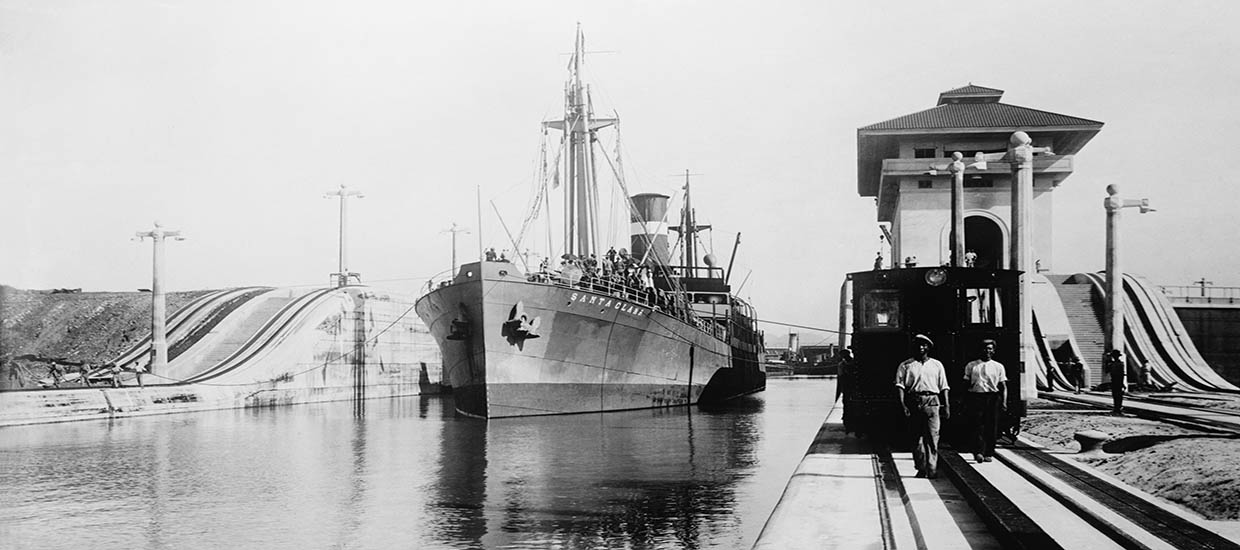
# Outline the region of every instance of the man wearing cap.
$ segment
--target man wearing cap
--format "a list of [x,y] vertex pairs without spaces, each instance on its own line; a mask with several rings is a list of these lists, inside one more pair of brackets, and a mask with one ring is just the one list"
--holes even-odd
[[935,478],[937,474],[938,448],[940,425],[940,407],[943,419],[950,419],[950,407],[948,399],[949,388],[944,367],[941,362],[927,355],[934,342],[928,337],[919,333],[913,339],[914,356],[901,363],[897,369],[895,384],[898,397],[901,401],[905,416],[911,419],[910,429],[916,438],[913,450],[914,462],[917,469],[917,477]]
[[964,370],[964,380],[969,386],[966,395],[966,410],[971,424],[974,446],[974,458],[976,462],[990,462],[994,456],[1000,410],[1006,411],[1007,406],[1006,395],[1006,370],[1004,366],[993,359],[996,349],[996,341],[986,338],[982,343],[982,357],[967,364]]

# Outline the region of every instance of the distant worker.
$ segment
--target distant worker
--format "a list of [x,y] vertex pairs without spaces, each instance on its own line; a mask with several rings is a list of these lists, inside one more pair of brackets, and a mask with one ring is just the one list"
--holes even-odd
[[1076,355],[1072,355],[1067,362],[1067,374],[1070,383],[1074,386],[1074,390],[1076,394],[1080,394],[1081,388],[1085,385],[1084,376],[1084,366]]
[[1123,401],[1126,383],[1126,363],[1122,351],[1117,349],[1113,349],[1106,353],[1104,364],[1104,368],[1110,377],[1111,392],[1113,397],[1113,414],[1118,415],[1123,415]]
[[63,378],[63,371],[57,363],[54,362],[49,365],[48,370],[49,376],[52,381],[52,386],[58,388]]
[[1005,367],[993,359],[997,345],[993,339],[985,339],[982,343],[982,353],[980,358],[967,364],[964,370],[964,379],[968,385],[965,405],[970,420],[974,446],[974,458],[976,462],[990,462],[994,457],[1000,414],[1007,410],[1007,380]]
[[1142,362],[1140,373],[1139,384],[1142,390],[1148,390],[1153,388],[1152,372],[1152,368],[1148,360]]
[[117,388],[121,387],[121,374],[122,370],[119,366],[114,363],[111,363],[108,370],[111,376],[111,384],[113,388]]
[[938,446],[941,419],[950,419],[950,405],[948,399],[949,387],[944,367],[941,362],[928,356],[928,352],[933,346],[932,339],[918,333],[913,340],[914,356],[901,363],[897,369],[895,384],[906,418],[910,418],[910,430],[915,438],[913,450],[914,461],[917,471],[916,477],[923,477],[933,479],[937,477]]
[[484,253],[485,261],[489,261],[492,262],[497,260],[497,256],[493,247],[487,249]]
[[883,267],[883,262],[884,258],[881,252],[879,252],[874,260],[874,264],[873,269],[876,270],[881,270]]
[[968,250],[964,255],[964,267],[976,267],[977,256],[976,252],[972,250]]
[[[851,348],[844,348],[840,353],[840,359],[837,372],[837,382],[836,401],[839,402],[841,398],[845,398],[853,392],[856,386],[856,369],[855,360]],[[846,405],[843,410],[843,416],[842,420],[846,434],[853,429],[850,422],[851,416],[849,413],[849,409]]]

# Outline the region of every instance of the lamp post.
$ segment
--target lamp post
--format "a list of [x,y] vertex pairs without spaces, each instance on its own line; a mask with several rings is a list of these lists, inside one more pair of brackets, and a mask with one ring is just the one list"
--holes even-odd
[[151,239],[153,243],[152,292],[151,341],[152,356],[147,368],[148,372],[154,373],[165,369],[167,362],[166,324],[166,299],[162,284],[163,274],[163,257],[164,241],[170,237],[176,240],[184,240],[179,231],[165,229],[157,220],[152,231],[135,232],[137,240]]
[[349,197],[364,198],[362,193],[341,183],[338,190],[325,193],[323,198],[339,198],[339,253],[338,272],[334,274],[337,278],[337,287],[347,286],[350,277],[356,278],[360,281],[359,274],[350,272],[347,267],[346,231],[347,227],[347,201]]
[[1120,197],[1118,185],[1110,184],[1106,189],[1109,196],[1104,199],[1104,208],[1106,212],[1106,318],[1105,349],[1109,351],[1118,349],[1122,351],[1124,334],[1122,280],[1123,274],[1120,253],[1119,255],[1121,213],[1123,208],[1138,207],[1140,214],[1155,211],[1149,204],[1149,200],[1145,198],[1141,199],[1125,200]]
[[1200,286],[1201,292],[1201,297],[1204,298],[1206,297],[1206,291],[1207,285],[1211,285],[1214,284],[1213,281],[1208,281],[1203,277],[1199,280],[1192,284]]

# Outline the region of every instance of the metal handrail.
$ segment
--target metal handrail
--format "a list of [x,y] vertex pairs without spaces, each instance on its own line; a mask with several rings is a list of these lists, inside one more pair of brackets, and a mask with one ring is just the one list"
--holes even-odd
[[1233,304],[1240,303],[1240,287],[1228,286],[1175,285],[1160,285],[1159,288],[1168,300],[1180,303],[1222,303]]

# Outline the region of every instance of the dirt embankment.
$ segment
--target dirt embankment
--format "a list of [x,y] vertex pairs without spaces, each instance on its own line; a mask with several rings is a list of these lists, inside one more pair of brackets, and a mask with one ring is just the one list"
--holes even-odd
[[[24,373],[41,377],[46,376],[50,365],[100,364],[110,360],[150,334],[151,296],[150,292],[85,292],[17,289],[0,285],[0,367],[5,373],[4,380],[0,380],[0,387],[21,387],[13,373]],[[169,315],[194,299],[213,291],[187,291],[167,294],[166,301]]]
[[1093,459],[1082,459],[1097,469],[1149,493],[1178,504],[1212,520],[1240,520],[1240,459],[1240,438],[1220,438],[1216,435],[1128,416],[1114,417],[1103,411],[1049,410],[1034,403],[1024,423],[1023,433],[1054,450],[1079,451],[1079,446],[1072,437],[1077,431],[1097,430],[1111,434],[1113,443],[1105,447],[1108,451],[1123,448],[1117,440],[1136,442],[1130,450]]

